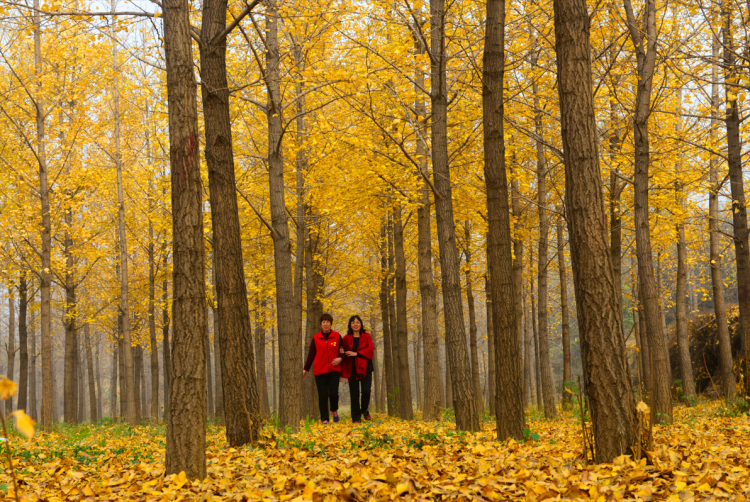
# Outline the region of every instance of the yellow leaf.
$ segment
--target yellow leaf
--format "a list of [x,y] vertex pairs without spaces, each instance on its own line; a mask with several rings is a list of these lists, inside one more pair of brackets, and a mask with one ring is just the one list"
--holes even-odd
[[16,429],[29,439],[31,439],[34,435],[34,425],[37,423],[23,411],[25,410],[17,410],[12,413],[13,417],[14,416],[16,424]]
[[649,411],[649,407],[642,401],[640,402],[639,402],[636,408],[637,410],[641,412],[646,413]]
[[17,390],[17,384],[11,380],[5,377],[0,380],[0,399],[5,400],[14,396]]

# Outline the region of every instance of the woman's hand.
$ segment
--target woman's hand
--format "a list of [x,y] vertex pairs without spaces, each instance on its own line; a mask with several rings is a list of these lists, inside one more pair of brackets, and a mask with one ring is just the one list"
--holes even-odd
[[357,356],[357,352],[352,351],[348,351],[347,350],[346,355],[350,357],[355,357]]
[[303,380],[305,380],[306,376],[307,372],[308,373],[307,371],[303,369]]
[[331,363],[332,366],[336,366],[340,364],[342,360],[341,358],[335,358]]

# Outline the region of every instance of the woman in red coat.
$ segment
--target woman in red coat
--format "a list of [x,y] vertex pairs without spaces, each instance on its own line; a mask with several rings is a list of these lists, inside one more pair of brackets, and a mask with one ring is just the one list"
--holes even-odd
[[339,421],[338,408],[338,394],[339,380],[341,376],[341,366],[342,358],[340,353],[342,345],[341,335],[331,329],[333,319],[330,314],[325,313],[320,317],[321,331],[314,336],[310,345],[306,362],[303,371],[303,381],[312,365],[314,372],[316,385],[318,390],[319,407],[323,424],[329,424],[329,400],[334,423]]
[[374,347],[371,335],[364,331],[362,320],[357,314],[349,319],[347,334],[342,338],[346,357],[342,366],[342,379],[348,379],[351,399],[351,410],[353,423],[361,423],[362,416],[366,420],[372,420],[369,411],[369,406],[372,384]]

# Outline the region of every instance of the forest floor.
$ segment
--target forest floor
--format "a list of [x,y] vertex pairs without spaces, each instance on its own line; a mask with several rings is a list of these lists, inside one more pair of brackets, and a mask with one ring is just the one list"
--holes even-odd
[[[652,462],[635,462],[624,455],[611,464],[585,466],[580,458],[582,448],[580,419],[568,411],[555,421],[544,420],[536,410],[528,415],[527,442],[496,442],[494,422],[485,417],[481,434],[457,433],[449,417],[440,422],[403,421],[378,415],[370,423],[352,424],[348,417],[333,425],[307,424],[298,434],[280,434],[270,423],[264,430],[267,439],[255,447],[226,448],[222,427],[208,425],[207,479],[195,482],[178,475],[164,476],[165,432],[164,425],[131,427],[123,424],[60,426],[52,433],[39,433],[30,441],[14,434],[13,454],[21,493],[30,501],[123,500],[359,500],[410,499],[507,500],[582,499],[615,500],[624,499],[663,500],[718,499],[745,500],[750,494],[750,416],[718,402],[701,402],[694,408],[676,407],[673,425],[655,426]],[[8,469],[0,472],[0,497],[6,500],[14,496]]]

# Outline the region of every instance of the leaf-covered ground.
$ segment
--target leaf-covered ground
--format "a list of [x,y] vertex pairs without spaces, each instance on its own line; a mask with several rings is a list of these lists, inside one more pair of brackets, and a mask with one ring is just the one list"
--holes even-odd
[[[265,430],[268,440],[256,447],[226,448],[222,428],[210,425],[208,437],[208,478],[197,482],[178,476],[164,476],[165,430],[163,426],[129,427],[121,424],[92,426],[62,427],[54,433],[40,433],[30,441],[14,435],[14,455],[22,494],[32,500],[324,500],[445,499],[472,500],[616,499],[666,500],[715,499],[744,500],[750,493],[750,418],[712,403],[702,403],[693,408],[677,407],[673,426],[656,427],[653,465],[621,457],[613,464],[585,467],[579,459],[582,445],[580,421],[571,413],[553,422],[529,416],[530,439],[522,444],[512,441],[501,443],[494,440],[494,422],[487,421],[481,434],[456,433],[453,422],[406,422],[377,415],[372,423],[352,424],[348,417],[333,425],[310,424],[297,434],[279,434],[270,424]],[[7,469],[0,474],[0,497],[12,497],[12,483]]]

